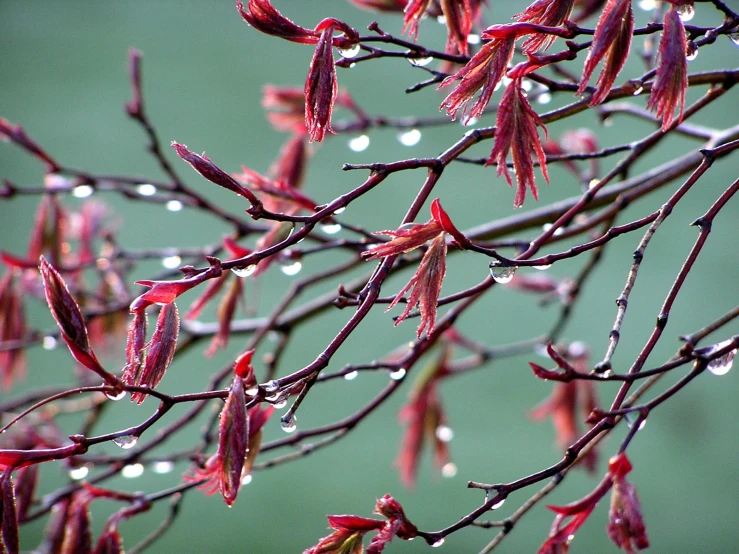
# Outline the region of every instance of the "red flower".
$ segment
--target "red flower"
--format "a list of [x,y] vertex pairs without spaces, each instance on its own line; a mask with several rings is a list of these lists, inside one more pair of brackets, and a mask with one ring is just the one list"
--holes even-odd
[[[465,124],[474,117],[479,117],[487,106],[497,85],[505,74],[507,66],[512,58],[516,35],[499,37],[489,37],[493,39],[484,44],[471,60],[456,73],[444,79],[439,88],[451,85],[455,81],[461,81],[441,104],[440,110],[446,107],[448,115],[455,119],[461,108],[463,115],[463,120]],[[469,105],[473,97],[478,91],[482,91],[470,110]]]
[[649,541],[647,537],[639,500],[634,485],[626,480],[625,475],[633,468],[624,453],[612,459],[609,464],[609,470],[613,475],[613,488],[610,507],[608,524],[606,528],[609,536],[614,543],[629,554],[634,554],[635,549],[640,550],[649,547]]
[[525,198],[527,186],[531,191],[533,196],[538,200],[538,193],[534,177],[534,169],[532,154],[536,154],[539,161],[541,172],[548,184],[549,180],[546,165],[546,160],[536,127],[542,127],[546,136],[546,130],[539,117],[529,104],[521,87],[523,72],[520,72],[508,85],[501,99],[497,115],[495,141],[487,164],[497,163],[497,175],[504,175],[508,183],[512,186],[512,181],[506,163],[506,157],[511,151],[517,184],[514,207],[522,207]]
[[46,298],[51,312],[61,331],[62,336],[72,355],[80,364],[96,373],[108,383],[114,385],[118,384],[117,378],[106,371],[96,357],[90,344],[87,330],[79,306],[70,293],[62,277],[42,255],[39,266],[43,281]]
[[[568,20],[570,14],[574,6],[575,0],[537,0],[523,11],[513,16],[517,21],[552,27],[556,27],[561,25]],[[556,36],[544,33],[537,33],[525,41],[522,46],[523,52],[527,54],[533,54],[539,50],[548,48],[556,38]]]
[[401,444],[400,452],[396,461],[403,483],[410,488],[414,486],[424,444],[427,440],[433,444],[435,461],[438,467],[443,468],[449,461],[448,443],[449,438],[442,435],[439,430],[447,431],[445,416],[438,393],[438,383],[447,373],[447,363],[451,353],[450,345],[445,344],[440,357],[425,367],[417,379],[409,395],[408,402],[400,411],[399,419],[407,425]]
[[24,350],[21,346],[26,334],[25,317],[20,295],[15,284],[14,268],[9,270],[0,281],[0,342],[6,344],[18,343],[18,348],[0,349],[0,388],[10,389],[14,380],[21,378],[25,371],[25,357]]
[[664,17],[664,28],[659,45],[656,77],[653,84],[647,106],[651,110],[656,110],[657,117],[662,118],[662,131],[667,130],[673,122],[675,107],[679,104],[678,124],[682,119],[685,101],[685,96],[688,86],[686,53],[687,45],[685,30],[676,6],[672,5]]
[[[172,303],[164,306],[160,311],[155,329],[150,342],[145,356],[138,350],[138,359],[144,358],[143,365],[131,365],[131,372],[128,364],[121,379],[128,384],[155,388],[161,380],[174,357],[180,324],[178,310],[176,304]],[[131,401],[141,404],[146,398],[147,394],[135,392],[131,394]],[[139,329],[143,324],[135,322],[137,317],[145,318],[145,314],[136,314],[132,325]],[[132,350],[140,341],[140,337],[134,330],[134,337],[132,341]],[[143,325],[145,333],[145,319]]]
[[409,282],[395,297],[388,309],[392,309],[401,299],[407,291],[412,290],[405,309],[394,324],[397,325],[406,318],[418,303],[421,316],[421,322],[416,334],[419,338],[425,328],[430,334],[435,326],[437,303],[446,269],[446,233],[451,234],[459,244],[465,244],[468,240],[453,225],[448,215],[441,206],[438,199],[434,199],[431,206],[432,219],[423,224],[413,224],[408,228],[395,231],[382,231],[376,234],[388,234],[394,238],[361,254],[366,261],[382,257],[392,256],[415,249],[431,240],[431,243],[426,251],[416,272]]
[[597,82],[597,88],[590,101],[590,105],[594,106],[601,103],[606,99],[615,80],[627,59],[631,42],[634,23],[631,0],[608,0],[596,27],[593,41],[587,56],[577,95],[584,94],[592,74],[599,62],[605,57],[604,65]]

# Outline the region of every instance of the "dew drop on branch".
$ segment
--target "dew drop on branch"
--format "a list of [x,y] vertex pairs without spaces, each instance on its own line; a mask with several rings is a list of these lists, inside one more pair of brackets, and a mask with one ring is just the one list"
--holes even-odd
[[278,381],[274,380],[271,380],[266,383],[263,386],[264,391],[269,394],[275,392],[279,390],[279,385]]
[[517,266],[510,266],[502,264],[499,260],[493,260],[489,265],[491,275],[496,282],[500,284],[504,284],[508,283],[512,280],[517,269]]
[[396,381],[400,380],[404,378],[406,374],[406,370],[405,368],[401,368],[397,370],[389,373],[389,377],[393,380]]
[[354,380],[358,375],[358,371],[352,371],[344,375],[344,379],[348,381]]
[[105,395],[109,400],[113,401],[117,401],[121,400],[126,397],[127,392],[124,390],[117,393],[115,392],[106,392]]
[[728,373],[732,368],[734,359],[738,349],[734,349],[720,357],[710,361],[707,366],[708,370],[715,375],[722,376]]
[[328,223],[320,226],[320,229],[325,233],[331,235],[335,234],[341,231],[342,227],[341,224],[335,223]]
[[77,198],[86,198],[92,195],[94,191],[93,187],[89,185],[79,185],[74,188],[72,192],[73,196]]
[[504,504],[506,499],[504,498],[502,498],[502,499],[495,503],[490,507],[490,510],[495,510],[499,508]]
[[302,262],[298,260],[293,262],[285,264],[280,266],[282,273],[288,276],[292,276],[296,275],[301,271],[302,267]]
[[440,538],[431,544],[431,547],[435,548],[439,547],[443,545],[445,541],[444,537]]
[[688,61],[692,61],[696,59],[698,55],[698,49],[696,45],[694,43],[690,42],[687,49],[686,56],[686,60]]
[[230,270],[239,277],[247,277],[251,276],[255,272],[257,268],[257,264],[253,264],[243,267],[235,267]]
[[89,473],[89,467],[83,465],[79,467],[71,469],[68,473],[70,478],[74,480],[81,480],[85,478]]
[[735,46],[739,47],[739,32],[734,32],[736,33],[732,33],[728,34],[728,36],[731,41]]
[[177,212],[182,210],[183,209],[183,205],[181,201],[177,200],[171,200],[166,203],[166,209],[172,212]]
[[145,196],[152,196],[157,193],[157,189],[153,184],[144,183],[146,184],[141,184],[137,186],[137,191],[140,195]]
[[297,420],[296,416],[292,413],[288,413],[281,417],[281,429],[287,433],[293,433],[297,428]]
[[125,450],[131,449],[136,446],[139,437],[132,435],[125,435],[118,437],[114,438],[113,441],[116,445]]
[[423,67],[427,65],[433,61],[433,57],[427,56],[429,57],[411,57],[407,58],[411,65],[419,67]]
[[253,478],[251,474],[248,474],[241,479],[241,482],[242,486],[250,484],[252,482]]
[[348,48],[337,48],[340,55],[345,58],[353,58],[357,56],[360,52],[361,48],[359,43],[355,43]]

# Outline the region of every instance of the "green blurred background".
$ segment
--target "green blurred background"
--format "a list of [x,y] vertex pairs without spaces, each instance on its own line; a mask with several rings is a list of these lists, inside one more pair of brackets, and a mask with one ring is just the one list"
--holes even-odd
[[[143,51],[145,106],[166,145],[173,139],[208,154],[223,168],[234,172],[243,164],[263,173],[285,137],[269,128],[260,107],[260,89],[266,83],[302,86],[313,49],[260,35],[241,21],[230,0],[156,0],[35,2],[4,0],[0,2],[0,115],[20,125],[63,164],[91,171],[162,177],[145,148],[141,129],[126,118],[122,105],[130,96],[125,55],[130,46]],[[342,441],[313,455],[256,475],[229,511],[220,498],[189,492],[177,523],[150,552],[300,552],[326,533],[326,513],[370,514],[375,498],[387,492],[402,502],[409,517],[425,531],[445,527],[480,504],[481,494],[466,490],[466,480],[505,483],[558,461],[550,423],[531,424],[526,412],[547,396],[551,386],[533,379],[527,366],[529,355],[494,363],[444,385],[442,395],[455,436],[450,448],[459,475],[441,480],[425,458],[416,491],[404,490],[392,465],[402,430],[395,417],[410,384]],[[721,378],[706,373],[656,412],[629,449],[654,553],[734,551],[738,542],[736,375],[735,371]],[[618,371],[628,367],[654,324],[660,304],[697,233],[689,226],[737,176],[736,155],[717,162],[657,233],[644,259],[614,362]],[[692,332],[737,305],[737,203],[734,199],[716,220],[712,234],[672,312],[665,336],[647,363],[652,367],[667,359],[678,348],[677,335]],[[346,147],[351,136],[334,136],[315,149],[304,191],[321,203],[360,184],[365,174],[340,172],[341,163],[383,161],[436,155],[466,131],[460,125],[426,129],[418,146],[403,147],[392,130],[372,131],[369,148],[359,154]],[[104,193],[100,195],[120,215],[120,242],[128,248],[205,245],[218,241],[227,228],[214,218],[188,210],[174,213]],[[382,60],[339,72],[339,80],[371,115],[434,115],[441,98],[432,88],[407,96],[402,90],[427,76],[403,60]],[[602,355],[615,314],[614,300],[623,286],[639,232],[614,242],[586,289],[564,338],[588,342],[597,357]],[[538,310],[534,300],[498,288],[460,320],[459,329],[488,344],[502,344],[541,334],[556,318],[556,309]],[[513,191],[490,170],[454,165],[435,190],[454,219],[465,228],[511,214]],[[382,388],[386,376],[361,374],[358,379],[317,388],[299,411],[299,426],[304,429],[348,415]],[[422,181],[422,171],[396,174],[342,216],[369,229],[395,228]],[[393,329],[390,316],[377,309],[339,352],[330,368],[372,360],[414,337],[414,321]],[[277,6],[295,21],[310,28],[327,15],[339,18],[361,30],[375,18],[387,32],[400,33],[400,19],[362,12],[343,0],[280,1]],[[198,351],[176,360],[161,386],[167,393],[194,392],[242,346],[244,338],[235,336],[228,351],[209,361]],[[351,313],[336,311],[301,329],[278,370],[283,375],[314,359]],[[25,196],[0,203],[0,248],[23,254],[37,199]],[[546,536],[552,517],[542,504],[525,517],[499,550],[504,553],[535,552]],[[66,353],[35,349],[24,388],[66,381],[73,365]],[[24,186],[42,184],[40,165],[11,145],[0,145],[0,175]],[[572,553],[616,552],[605,533],[607,502],[603,502],[573,542]],[[443,289],[447,294],[479,282],[487,270],[485,260],[467,254],[455,256]],[[292,281],[273,267],[269,276],[247,293],[254,311],[266,313]],[[736,66],[739,52],[724,36],[690,64],[690,72]],[[596,129],[603,146],[639,139],[652,127],[632,119],[616,118],[606,132]],[[737,93],[733,89],[695,121],[718,129],[736,123]],[[98,428],[109,432],[145,419],[154,407],[150,404],[116,406]],[[547,502],[564,504],[590,491],[598,479],[575,470]],[[449,552],[477,552],[494,534],[472,527],[449,537],[442,549]],[[109,483],[127,490],[155,491],[176,484],[184,466],[165,476],[146,471],[139,479]],[[168,151],[168,156],[188,182],[236,214],[240,209],[229,194],[215,190]],[[121,527],[129,548],[158,525],[167,509],[163,505]],[[541,204],[576,194],[579,186],[561,169],[551,166],[552,186],[540,186]],[[688,152],[698,143],[672,137],[634,169],[642,170]],[[650,213],[675,190],[677,182],[628,210],[630,220]],[[594,112],[548,126],[554,138],[568,128],[597,126]],[[526,5],[518,0],[492,6],[488,23],[504,22]],[[443,48],[444,28],[429,19],[420,28],[423,43]],[[36,521],[22,530],[22,547],[29,549],[38,542],[43,525]],[[559,277],[575,274],[584,260],[561,261],[549,271]],[[67,477],[55,468],[43,470],[44,490],[62,484]],[[494,516],[504,518],[534,490],[514,494]],[[702,3],[693,24],[717,25],[720,17]],[[392,543],[387,552],[423,552],[425,543]],[[43,306],[35,305],[31,320],[46,329],[53,324]],[[94,518],[96,536],[112,507],[100,502]],[[603,460],[615,450],[625,431],[619,428],[604,446]],[[304,273],[337,260],[327,256],[308,260]],[[135,278],[151,277],[162,267],[144,263]],[[619,81],[642,73],[638,60],[626,67]],[[188,447],[187,437],[177,435],[167,444],[176,449]],[[389,280],[384,294],[396,291],[407,275]],[[267,439],[283,435],[276,420],[268,424]],[[715,339],[739,332],[736,321]],[[646,22],[648,14],[635,8],[638,26]],[[616,389],[604,386],[600,396],[607,401]],[[474,155],[487,155],[489,143],[477,147]],[[79,206],[79,199],[64,198],[69,206]],[[551,107],[571,100],[555,97]],[[691,89],[689,101],[704,92]],[[670,375],[659,388],[676,380]]]

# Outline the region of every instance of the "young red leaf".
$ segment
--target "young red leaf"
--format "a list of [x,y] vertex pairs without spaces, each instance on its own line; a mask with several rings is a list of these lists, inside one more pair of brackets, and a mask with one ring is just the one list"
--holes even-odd
[[405,8],[404,23],[402,32],[407,33],[410,38],[417,41],[418,35],[418,27],[421,19],[431,3],[431,0],[409,0]]
[[468,44],[467,39],[471,29],[472,23],[472,8],[469,0],[441,0],[441,7],[443,16],[445,19],[448,33],[445,51],[451,54],[458,53],[464,55],[468,55]]
[[686,53],[687,43],[684,26],[679,16],[678,8],[673,4],[664,16],[664,28],[660,41],[657,60],[657,73],[652,87],[646,109],[656,110],[656,114],[662,121],[662,130],[666,130],[672,125],[674,118],[674,110],[679,105],[678,123],[682,120],[685,102],[685,96],[688,86]]
[[632,468],[631,464],[625,454],[622,453],[610,460],[609,471],[613,476],[613,487],[607,525],[607,532],[612,541],[620,548],[629,553],[649,547],[649,541],[647,536],[639,499],[634,486],[624,477]]
[[331,117],[338,90],[332,44],[334,28],[328,25],[322,32],[318,41],[310,66],[304,89],[305,101],[305,125],[308,129],[311,142],[322,142],[326,132],[334,133],[331,127]]
[[546,159],[537,130],[537,126],[542,128],[546,136],[546,129],[526,98],[521,86],[523,75],[518,75],[507,87],[501,100],[498,111],[496,125],[495,142],[487,164],[497,163],[497,175],[504,175],[508,183],[512,186],[512,181],[506,163],[506,157],[511,151],[517,186],[514,202],[514,208],[523,206],[527,188],[531,190],[533,197],[538,200],[538,193],[534,177],[533,153],[537,156],[542,174],[548,184],[549,180],[546,165]]
[[[175,353],[180,323],[178,311],[176,304],[172,303],[166,305],[161,308],[153,335],[148,348],[143,365],[131,384],[155,388],[164,376],[166,370],[171,363]],[[147,395],[143,393],[135,392],[131,394],[131,400],[139,404],[145,400]],[[139,342],[135,337],[134,342]]]
[[90,345],[87,330],[79,307],[69,291],[66,284],[60,274],[41,256],[39,267],[44,285],[44,289],[48,305],[61,331],[63,338],[74,358],[85,367],[95,372],[109,384],[118,385],[118,379],[103,368],[97,359]]
[[[460,81],[455,88],[440,105],[440,110],[446,108],[447,113],[454,120],[462,109],[463,121],[466,125],[473,117],[480,117],[490,100],[495,89],[506,72],[514,51],[515,35],[501,38],[494,38],[483,45],[467,64],[454,74],[444,79],[439,88],[447,87],[456,81]],[[474,96],[480,90],[480,95],[470,109],[470,104]]]
[[608,0],[596,27],[592,44],[588,52],[581,80],[576,95],[584,94],[592,74],[601,60],[605,58],[604,66],[597,81],[597,88],[590,101],[590,105],[594,106],[601,103],[606,99],[615,80],[627,59],[630,47],[634,25],[633,13],[630,0]]
[[243,294],[243,279],[233,279],[229,287],[219,305],[218,310],[218,331],[214,336],[205,354],[210,357],[214,355],[219,348],[224,348],[228,345],[231,329],[231,323],[235,314],[237,305]]
[[33,140],[28,136],[20,125],[16,125],[5,119],[0,116],[0,140],[11,141],[34,156],[46,163],[46,168],[49,173],[57,172],[61,166],[42,149],[40,145]]
[[273,6],[269,0],[249,0],[246,9],[241,1],[237,1],[237,9],[244,20],[250,25],[262,33],[279,37],[294,42],[308,44],[316,44],[319,35],[314,31],[301,27],[285,17]]
[[147,318],[144,308],[136,311],[128,329],[126,348],[126,363],[121,378],[126,384],[133,385],[137,385],[141,383],[141,374],[145,359],[145,352],[147,328]]
[[[17,341],[22,342],[26,335],[25,317],[20,295],[15,284],[15,271],[11,269],[0,281],[0,343],[10,344]],[[14,380],[21,379],[25,371],[25,354],[23,348],[9,349],[2,348],[0,352],[0,388],[10,389]]]
[[68,509],[65,530],[64,540],[59,554],[92,554],[92,537],[89,505],[93,498],[86,490],[76,492]]
[[[10,470],[5,470],[0,478],[0,526],[1,530],[0,539],[0,550],[9,554],[19,554],[19,541],[18,524],[15,497],[15,492]],[[4,545],[5,550],[1,549]]]
[[[575,3],[575,0],[537,0],[523,11],[513,16],[517,21],[550,27],[556,27],[561,25],[567,21]],[[536,33],[522,44],[522,49],[525,54],[533,54],[540,50],[548,48],[556,38],[556,36],[544,33]]]

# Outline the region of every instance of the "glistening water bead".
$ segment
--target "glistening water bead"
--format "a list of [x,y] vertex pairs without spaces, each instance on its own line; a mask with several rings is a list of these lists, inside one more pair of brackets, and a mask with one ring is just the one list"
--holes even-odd
[[287,433],[293,433],[297,428],[297,420],[296,416],[292,413],[286,413],[281,419],[281,429]]
[[257,264],[253,264],[243,267],[235,267],[230,270],[239,277],[248,277],[255,273],[257,268]]
[[401,368],[396,371],[395,371],[389,373],[389,377],[393,380],[397,381],[402,379],[405,377],[406,373],[406,369],[402,368]]
[[683,4],[676,7],[680,19],[683,23],[688,22],[692,20],[695,14],[695,10],[692,4]]
[[279,266],[282,273],[288,276],[292,276],[296,275],[301,271],[302,267],[302,263],[299,260]]
[[117,393],[113,392],[106,392],[105,395],[109,400],[114,401],[118,401],[123,399],[126,395],[127,394],[125,390]]
[[125,478],[136,478],[141,476],[144,472],[144,468],[143,464],[135,463],[123,467],[121,471],[121,476]]
[[420,141],[421,137],[421,132],[417,129],[412,129],[398,134],[398,139],[401,144],[408,147],[416,145]]
[[491,275],[496,282],[500,284],[504,284],[508,283],[512,280],[517,269],[517,266],[512,266],[504,265],[500,262],[494,259],[489,265]]
[[136,446],[139,437],[132,435],[125,435],[118,437],[114,438],[113,441],[116,445],[125,450],[130,449]]
[[370,143],[370,138],[366,135],[363,134],[353,138],[348,141],[348,145],[351,150],[355,152],[361,152],[367,149]]
[[433,57],[411,57],[407,58],[410,64],[419,67],[423,67],[427,65],[433,61]]
[[733,349],[722,356],[713,360],[708,363],[707,368],[711,373],[718,376],[722,376],[728,373],[732,368],[734,359],[738,349]]
[[361,49],[360,44],[356,43],[345,49],[341,48],[337,48],[340,55],[345,58],[352,58],[356,57],[359,53]]

